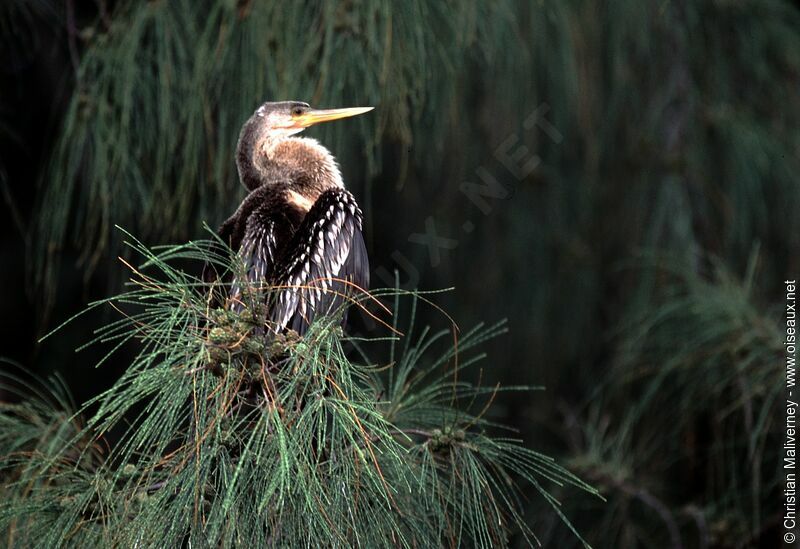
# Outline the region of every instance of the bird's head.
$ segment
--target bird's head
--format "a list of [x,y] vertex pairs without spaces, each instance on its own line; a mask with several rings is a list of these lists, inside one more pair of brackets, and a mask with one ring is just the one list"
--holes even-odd
[[[279,150],[284,156],[291,157],[286,151],[286,147],[281,145],[286,139],[313,125],[354,116],[371,111],[374,107],[362,107],[331,109],[314,109],[307,103],[295,101],[282,101],[280,102],[267,102],[259,106],[244,126],[240,136],[237,157],[241,179],[245,186],[252,189],[263,182],[265,162],[276,165],[298,159],[294,158],[277,158]],[[260,169],[262,173],[252,172],[251,166]],[[276,151],[274,156],[271,151]]]
[[372,107],[364,107],[329,109],[315,109],[311,107],[307,103],[294,101],[284,101],[282,102],[268,102],[263,104],[256,110],[251,119],[268,138],[277,139],[284,138],[300,132],[306,128],[319,123],[332,121],[365,113],[373,109]]

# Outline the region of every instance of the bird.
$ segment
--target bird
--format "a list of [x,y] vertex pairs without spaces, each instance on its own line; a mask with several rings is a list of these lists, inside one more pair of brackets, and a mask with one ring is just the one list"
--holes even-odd
[[[242,127],[237,144],[235,158],[239,178],[248,193],[238,209],[219,227],[218,236],[237,253],[242,268],[231,275],[227,303],[229,308],[236,311],[244,310],[252,288],[267,289],[264,293],[255,292],[264,302],[265,326],[275,334],[291,329],[303,336],[316,318],[334,313],[359,290],[367,290],[369,283],[369,263],[362,230],[363,214],[353,194],[345,188],[341,172],[334,155],[316,139],[295,135],[313,125],[359,115],[371,111],[373,107],[317,109],[302,101],[280,101],[261,104]],[[204,276],[207,281],[217,278],[215,272]]]

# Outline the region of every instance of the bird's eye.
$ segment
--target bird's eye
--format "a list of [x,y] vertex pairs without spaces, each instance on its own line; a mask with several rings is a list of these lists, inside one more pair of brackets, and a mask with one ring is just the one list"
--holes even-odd
[[295,116],[298,116],[303,114],[305,109],[300,106],[296,106],[291,109],[291,114]]

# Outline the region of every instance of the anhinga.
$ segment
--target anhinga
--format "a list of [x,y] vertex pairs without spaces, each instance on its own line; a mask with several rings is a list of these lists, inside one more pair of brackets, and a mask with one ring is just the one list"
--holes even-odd
[[312,125],[365,113],[373,108],[314,109],[302,101],[264,102],[242,128],[237,146],[236,161],[240,179],[249,193],[238,209],[219,229],[219,236],[239,254],[245,269],[231,280],[229,305],[232,309],[243,309],[243,287],[271,287],[266,310],[268,330],[279,332],[288,328],[303,334],[315,317],[332,313],[359,288],[367,289],[369,278],[368,260],[362,233],[362,213],[353,196],[344,186],[339,168],[332,154],[316,140],[293,136]]

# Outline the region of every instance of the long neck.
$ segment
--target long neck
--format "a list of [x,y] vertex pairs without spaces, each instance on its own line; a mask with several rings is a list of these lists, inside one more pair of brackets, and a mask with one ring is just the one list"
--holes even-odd
[[265,184],[284,182],[292,183],[298,192],[313,198],[330,188],[343,187],[342,177],[335,159],[326,148],[313,139],[292,137],[271,137],[264,132],[260,132],[257,124],[248,123],[242,130],[237,148],[237,166],[241,182],[251,191]]
[[263,133],[254,119],[251,118],[242,128],[237,145],[236,156],[237,169],[241,183],[251,192],[266,182],[265,175],[259,167],[256,161]]

